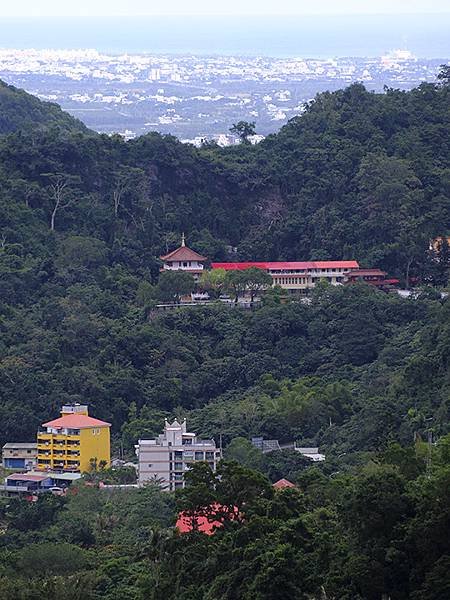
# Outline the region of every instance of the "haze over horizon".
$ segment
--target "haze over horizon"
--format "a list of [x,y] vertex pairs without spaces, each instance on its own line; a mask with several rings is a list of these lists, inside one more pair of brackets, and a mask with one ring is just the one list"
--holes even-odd
[[75,3],[62,3],[58,0],[41,0],[37,3],[33,0],[18,0],[12,4],[3,4],[0,8],[0,18],[60,17],[83,16],[87,17],[106,16],[172,16],[189,15],[193,16],[218,15],[281,15],[288,16],[325,15],[350,15],[431,14],[450,13],[450,7],[447,0],[398,0],[394,3],[389,0],[342,0],[338,5],[332,0],[320,0],[313,6],[305,0],[228,0],[226,4],[213,5],[207,0],[191,0],[187,10],[185,0],[173,0],[152,2],[150,6],[147,0],[129,0],[126,4],[121,0],[80,0]]

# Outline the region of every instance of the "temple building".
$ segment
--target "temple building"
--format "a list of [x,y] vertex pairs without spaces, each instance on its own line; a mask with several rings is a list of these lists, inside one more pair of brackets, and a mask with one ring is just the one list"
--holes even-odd
[[160,257],[163,264],[161,271],[170,270],[189,272],[193,276],[195,281],[198,281],[204,269],[207,258],[190,249],[186,246],[184,233],[183,233],[180,247],[174,250],[168,254]]

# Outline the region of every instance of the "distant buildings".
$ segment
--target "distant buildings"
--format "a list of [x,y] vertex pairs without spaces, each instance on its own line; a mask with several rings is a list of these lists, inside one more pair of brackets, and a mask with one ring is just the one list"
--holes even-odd
[[17,496],[32,500],[39,494],[46,492],[50,492],[58,494],[64,493],[65,489],[69,487],[74,481],[81,478],[81,474],[77,473],[59,473],[47,472],[32,471],[25,473],[15,473],[7,476],[3,485],[0,485],[0,494],[8,496]]
[[[346,57],[328,59],[276,58],[215,56],[106,54],[90,50],[26,50],[3,48],[0,52],[0,78],[25,89],[45,100],[55,101],[95,130],[108,134],[130,130],[132,135],[140,135],[156,129],[162,133],[170,133],[198,144],[204,139],[226,145],[234,142],[228,130],[237,117],[252,121],[256,119],[258,134],[271,134],[291,118],[301,114],[306,104],[318,92],[340,88],[356,81],[364,81],[370,89],[382,92],[384,85],[407,90],[423,81],[434,82],[442,59],[417,59],[406,50],[398,50],[379,57]],[[176,116],[166,112],[168,104],[177,106]]]
[[387,273],[379,269],[355,269],[346,274],[344,283],[348,284],[360,282],[364,282],[375,287],[387,291],[395,286],[399,284],[399,280],[394,278],[386,278]]
[[326,458],[324,454],[320,453],[318,447],[299,447],[295,445],[294,450],[300,453],[304,457],[309,459],[314,462],[320,462],[325,461]]
[[450,246],[450,235],[447,235],[443,236],[439,236],[431,240],[430,239],[429,248],[430,251],[435,253],[439,253],[443,251],[445,247],[449,248]]
[[[386,278],[386,272],[379,269],[362,269],[356,260],[340,260],[336,261],[285,261],[235,262],[211,262],[211,269],[222,269],[226,271],[242,271],[252,268],[264,269],[271,277],[273,286],[278,286],[290,294],[303,295],[314,289],[318,282],[325,281],[332,285],[350,284],[362,281],[381,289],[388,291],[399,284],[399,280]],[[161,271],[172,270],[181,270],[192,274],[196,282],[198,282],[208,259],[186,246],[183,233],[181,246],[166,255],[159,257],[164,262]]]
[[212,269],[239,270],[243,270],[254,267],[266,270],[271,276],[273,281],[273,285],[277,285],[291,293],[304,293],[309,290],[314,288],[319,281],[324,280],[333,285],[343,284],[348,273],[359,268],[358,262],[354,260],[347,261],[317,261],[295,262],[223,262],[225,263],[213,262],[211,265]]
[[180,424],[177,420],[170,424],[166,419],[163,433],[154,439],[140,439],[136,447],[136,452],[138,459],[138,481],[141,486],[152,481],[160,484],[163,489],[170,491],[185,487],[184,475],[194,462],[206,461],[214,471],[221,456],[221,451],[216,446],[214,440],[202,440],[194,433],[187,432],[186,419]]
[[314,462],[320,462],[325,461],[325,455],[320,453],[318,447],[299,447],[295,442],[291,442],[280,444],[278,440],[266,440],[261,437],[253,437],[251,440],[252,445],[260,450],[264,454],[276,451],[289,450],[294,450],[298,452],[303,456]]
[[84,472],[103,467],[110,467],[110,423],[93,418],[88,415],[88,406],[76,404],[62,407],[61,417],[43,424],[43,429],[37,433],[37,466],[40,471],[61,471]]
[[278,440],[264,440],[263,437],[253,437],[251,440],[252,445],[261,451],[261,452],[266,453],[274,451],[281,450],[281,448]]
[[204,269],[205,262],[207,261],[207,258],[188,248],[185,243],[185,237],[183,233],[182,237],[181,246],[168,254],[160,257],[163,262],[163,265],[161,271],[181,270],[189,273],[193,276],[195,281],[198,281]]
[[37,454],[37,444],[33,442],[19,443],[10,442],[5,444],[2,449],[2,464],[5,469],[17,469],[30,470],[36,466]]

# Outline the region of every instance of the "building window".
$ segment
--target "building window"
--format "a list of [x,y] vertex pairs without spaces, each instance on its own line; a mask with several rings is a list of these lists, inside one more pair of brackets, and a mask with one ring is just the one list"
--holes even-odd
[[195,454],[195,460],[198,461],[204,460],[204,456],[203,452],[199,451],[196,451]]
[[181,471],[183,468],[183,464],[180,462],[175,462],[174,465],[174,470],[177,471]]
[[207,451],[205,454],[206,454],[205,457],[207,461],[212,460],[214,460],[214,452]]

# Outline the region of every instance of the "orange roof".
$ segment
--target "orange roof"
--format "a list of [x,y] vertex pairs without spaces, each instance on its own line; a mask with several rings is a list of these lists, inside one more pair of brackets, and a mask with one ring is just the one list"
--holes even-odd
[[277,489],[289,488],[296,487],[295,484],[284,478],[281,479],[274,483],[272,487],[276,488]]
[[111,424],[89,416],[81,414],[69,414],[43,424],[42,427],[49,427],[58,429],[60,428],[77,429],[81,429],[95,427],[110,427]]
[[160,256],[160,259],[164,261],[198,261],[203,262],[207,260],[207,258],[197,253],[186,246],[182,246],[164,256]]
[[176,523],[176,527],[180,533],[187,533],[193,531],[195,524],[197,531],[211,536],[215,531],[215,529],[223,526],[223,522],[214,519],[214,510],[219,514],[224,510],[228,513],[230,520],[236,520],[239,516],[239,512],[237,507],[233,507],[231,511],[227,508],[214,502],[210,507],[210,521],[206,515],[207,514],[199,514],[189,515],[184,512],[179,513],[178,518]]

